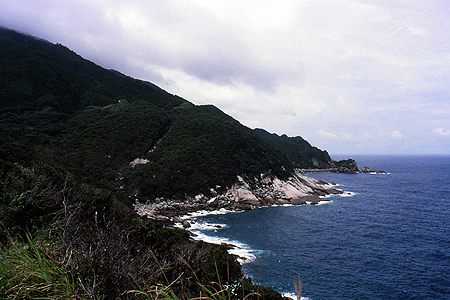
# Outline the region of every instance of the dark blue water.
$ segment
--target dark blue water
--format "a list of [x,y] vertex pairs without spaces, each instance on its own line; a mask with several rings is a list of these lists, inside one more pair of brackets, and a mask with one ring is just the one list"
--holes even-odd
[[315,206],[271,207],[240,213],[204,217],[206,221],[224,223],[229,226],[213,234],[244,242],[258,252],[256,261],[244,265],[246,273],[252,276],[256,282],[273,287],[283,292],[294,292],[293,279],[299,275],[303,281],[303,296],[313,300],[324,299],[450,299],[450,156],[354,156],[360,168],[366,164],[373,170],[384,170],[390,174],[357,174],[313,173],[311,177],[338,183],[341,189],[355,193],[352,197],[333,196],[330,203]]

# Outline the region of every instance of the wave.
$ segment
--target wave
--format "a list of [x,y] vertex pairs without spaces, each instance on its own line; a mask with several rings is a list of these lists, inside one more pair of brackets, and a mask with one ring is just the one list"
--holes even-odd
[[210,215],[221,215],[229,213],[238,213],[243,211],[228,210],[230,209],[228,209],[222,208],[218,210],[211,210],[213,211],[207,210],[202,210],[194,212],[189,213],[183,216],[181,216],[181,218],[186,219],[190,219],[194,218],[203,217]]
[[[228,251],[230,254],[238,256],[237,260],[241,265],[256,261],[258,250],[253,249],[247,244],[234,240],[228,238],[210,235],[207,234],[203,231],[210,232],[215,232],[229,226],[227,224],[215,223],[210,223],[196,219],[210,215],[221,215],[229,213],[239,213],[244,211],[236,211],[223,208],[219,210],[211,211],[204,210],[190,213],[180,217],[185,220],[191,220],[189,228],[185,228],[193,234],[193,239],[219,245],[221,244],[225,244],[231,247]],[[179,228],[183,228],[182,224],[176,224],[175,227]]]
[[334,202],[331,200],[327,200],[325,201],[320,201],[315,205],[324,205],[329,204]]
[[352,192],[345,192],[342,194],[340,194],[340,197],[352,197],[356,195],[356,193]]
[[[215,223],[207,223],[199,220],[195,220],[191,222],[190,223],[189,231],[215,231],[228,227],[228,225],[227,224]],[[182,224],[177,224],[173,227],[182,228],[183,228]]]
[[[286,293],[282,293],[282,296],[288,298],[295,300],[297,300],[297,297],[295,293],[292,293],[288,292]],[[301,297],[301,300],[312,300],[309,298],[305,297]]]
[[211,236],[204,233],[198,230],[189,230],[194,234],[193,238],[196,240],[200,240],[209,243],[221,245],[219,244],[224,244],[233,247],[227,251],[231,254],[238,256],[238,263],[243,264],[253,262],[257,259],[256,253],[260,251],[252,249],[249,245],[244,243],[234,240],[227,238],[215,236]]

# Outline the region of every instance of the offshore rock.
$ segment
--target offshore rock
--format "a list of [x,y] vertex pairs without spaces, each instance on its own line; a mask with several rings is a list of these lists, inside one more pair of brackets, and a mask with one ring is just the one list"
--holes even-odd
[[386,172],[381,170],[375,171],[371,170],[367,165],[365,165],[362,170],[363,173],[373,173],[382,174],[386,174]]
[[366,173],[371,172],[370,168],[366,165],[362,168],[361,172],[362,171],[364,173]]

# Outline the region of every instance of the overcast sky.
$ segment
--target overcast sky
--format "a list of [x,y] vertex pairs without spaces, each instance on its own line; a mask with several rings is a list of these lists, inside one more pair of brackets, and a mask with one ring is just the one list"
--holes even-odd
[[213,104],[251,128],[260,127],[279,134],[300,135],[312,144],[333,154],[450,154],[450,0],[301,0],[291,1],[179,0],[0,0],[0,25],[65,45],[84,57],[104,67],[118,70],[133,77],[147,80],[196,104]]

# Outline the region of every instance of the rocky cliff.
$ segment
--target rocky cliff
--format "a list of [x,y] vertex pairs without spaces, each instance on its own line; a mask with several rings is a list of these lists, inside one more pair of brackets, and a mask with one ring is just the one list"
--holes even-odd
[[215,210],[223,208],[233,210],[247,210],[263,206],[316,204],[322,201],[327,201],[324,196],[332,194],[342,194],[344,192],[327,183],[301,174],[300,171],[296,171],[294,175],[285,180],[269,174],[261,175],[260,179],[249,182],[238,176],[236,183],[224,192],[220,194],[213,190],[211,196],[207,196],[200,194],[192,198],[184,199],[180,201],[160,198],[156,201],[150,201],[146,203],[136,203],[135,208],[138,214],[147,216],[151,218],[168,221],[173,217],[186,214],[190,212],[202,210]]

